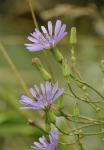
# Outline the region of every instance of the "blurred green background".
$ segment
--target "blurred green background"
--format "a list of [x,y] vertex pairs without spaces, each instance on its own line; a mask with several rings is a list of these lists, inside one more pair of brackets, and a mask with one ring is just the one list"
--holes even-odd
[[[102,80],[103,76],[99,66],[101,61],[104,57],[104,0],[42,0],[32,0],[33,7],[38,21],[39,25],[46,24],[47,20],[53,20],[53,23],[56,19],[60,19],[67,24],[67,29],[70,35],[70,29],[73,25],[77,27],[78,41],[76,52],[78,64],[78,67],[82,75],[84,80],[87,81],[97,88],[97,89],[102,91]],[[37,124],[41,124],[42,127],[45,121],[41,121],[44,115],[40,112],[32,111],[24,111],[19,109],[20,105],[18,102],[20,95],[25,93],[21,86],[19,81],[14,74],[11,69],[9,65],[1,51],[0,52],[0,150],[29,150],[31,145],[35,139],[37,139],[42,133],[39,129],[28,126],[28,119],[33,119]],[[28,34],[34,30],[34,26],[30,10],[28,4],[27,0],[0,0],[0,40],[4,47],[6,51],[10,57],[26,83],[28,87],[33,86],[34,82],[38,84],[43,81],[40,75],[34,66],[31,65],[31,60],[35,57],[39,57],[44,65],[47,67],[45,59],[44,54],[39,52],[33,53],[29,53],[25,48],[23,44],[27,42],[26,38]],[[104,145],[103,140],[97,137],[87,137],[85,141],[85,150],[104,150]],[[59,46],[64,56],[70,61],[70,47],[68,37],[60,43]],[[57,79],[62,83],[59,84],[63,85],[62,79],[61,72],[59,67],[50,53],[49,58],[51,62],[53,71]],[[82,110],[84,110],[90,114],[91,112],[85,106]],[[53,70],[55,65],[57,69]],[[73,150],[72,146],[68,148]]]

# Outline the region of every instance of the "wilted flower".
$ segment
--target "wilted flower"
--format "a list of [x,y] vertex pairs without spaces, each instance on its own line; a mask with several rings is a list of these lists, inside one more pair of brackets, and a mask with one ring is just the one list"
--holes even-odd
[[21,100],[19,100],[19,102],[26,105],[25,107],[22,107],[22,109],[42,109],[49,108],[52,103],[57,100],[59,96],[60,96],[64,93],[64,89],[63,88],[59,89],[58,87],[58,83],[55,84],[53,88],[52,89],[51,83],[47,81],[45,86],[42,84],[40,84],[41,90],[38,90],[40,89],[36,86],[38,85],[34,85],[34,88],[30,88],[30,91],[34,99],[33,101],[33,99],[23,95],[22,97],[21,95]]
[[32,148],[36,150],[55,150],[57,148],[59,141],[59,137],[58,130],[55,128],[51,130],[51,132],[49,136],[49,142],[44,136],[40,138],[39,137],[39,142],[34,142]]
[[50,21],[48,21],[48,32],[44,26],[41,26],[42,34],[36,27],[35,30],[33,33],[32,32],[30,36],[28,36],[28,39],[33,43],[29,44],[25,44],[26,48],[30,51],[32,52],[35,51],[40,51],[45,49],[49,49],[53,47],[67,35],[67,34],[66,30],[65,32],[66,26],[64,23],[62,26],[62,22],[59,20],[57,20],[55,25],[55,29],[53,29],[52,22]]

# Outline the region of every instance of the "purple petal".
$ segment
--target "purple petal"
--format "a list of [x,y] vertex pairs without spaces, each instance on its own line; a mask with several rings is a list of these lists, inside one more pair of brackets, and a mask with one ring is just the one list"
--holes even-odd
[[59,139],[59,133],[57,129],[58,128],[54,128],[51,132],[50,136],[50,140],[51,144],[52,144],[56,147],[58,145]]
[[53,101],[53,102],[57,100],[59,96],[60,97],[64,92],[64,89],[63,88],[59,90],[55,95],[52,101]]
[[[55,36],[54,37],[55,42],[57,43],[59,40],[59,38],[62,37],[65,32],[66,26],[64,23],[63,26],[61,28],[59,33]],[[62,39],[63,38],[61,38],[61,39]]]
[[26,107],[22,107],[22,109],[37,109],[44,108],[44,106],[42,102],[40,101],[35,102],[30,98],[26,96],[22,95],[24,96],[21,96],[21,100],[18,101],[21,103],[27,105]]
[[60,34],[60,36],[57,36],[59,37],[55,40],[55,44],[56,44],[64,38],[67,34],[67,32],[62,33],[64,34]]
[[36,93],[34,89],[32,88],[30,88],[30,92],[34,98],[35,96],[36,98]]
[[22,99],[18,101],[22,104],[23,104],[31,106],[34,106],[35,104],[32,100],[31,98],[31,100],[25,99],[26,100]]
[[58,89],[58,83],[57,81],[52,90],[52,95],[54,96]]
[[42,148],[42,145],[38,142],[34,142],[34,145],[38,148]]
[[40,51],[44,49],[43,45],[39,44],[25,44],[26,48],[31,52],[36,51]]
[[43,26],[41,26],[41,28],[44,34],[45,38],[47,41],[48,43],[50,39],[50,37],[45,27]]
[[47,81],[46,82],[46,93],[50,92],[51,90],[51,83]]
[[52,36],[52,22],[50,21],[48,21],[48,27],[49,35]]
[[59,32],[61,27],[61,22],[62,21],[58,20],[56,22],[54,35],[56,36]]
[[34,142],[32,148],[34,148],[36,150],[55,150],[57,147],[59,140],[59,136],[58,131],[55,127],[53,130],[52,128],[50,135],[49,136],[50,142],[49,144],[47,140],[44,136],[40,138],[39,137],[39,142]]
[[42,34],[39,30],[35,28],[35,31],[32,35],[37,39],[41,41],[41,40],[45,42],[46,42],[46,40]]
[[39,41],[33,37],[32,36],[29,36],[26,38],[32,42],[37,43],[39,43]]
[[52,98],[51,87],[51,83],[47,81],[46,84],[46,93],[48,105],[52,104],[51,103],[51,98],[52,100],[51,96]]
[[33,101],[28,99],[24,100],[25,99],[22,99],[18,101],[22,104],[28,105],[32,105],[33,103]]
[[27,96],[23,95],[22,94],[21,99],[31,101],[33,100]]
[[41,88],[42,95],[45,95],[45,88],[43,84],[40,84]]
[[22,111],[23,110],[27,109],[26,110],[32,109],[37,110],[37,109],[41,109],[41,107],[28,106],[26,107],[21,107]]
[[38,101],[39,102],[35,102],[28,104],[30,103],[26,104],[24,105],[29,105],[25,107],[21,107],[21,109],[44,109],[43,103]]
[[36,91],[39,96],[40,94],[40,93],[39,89],[37,85],[34,85]]
[[46,147],[48,143],[45,137],[44,136],[40,138],[39,137],[39,142]]
[[44,34],[48,34],[48,33],[45,27],[43,26],[41,26],[41,28]]

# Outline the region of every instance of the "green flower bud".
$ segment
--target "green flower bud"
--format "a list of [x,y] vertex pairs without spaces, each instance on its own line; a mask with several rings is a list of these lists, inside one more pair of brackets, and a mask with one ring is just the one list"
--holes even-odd
[[32,60],[32,64],[35,65],[41,74],[41,75],[45,81],[51,81],[52,77],[51,76],[45,69],[42,65],[39,58],[33,58]]
[[77,38],[76,27],[72,27],[71,29],[70,40],[70,44],[76,44],[77,42]]

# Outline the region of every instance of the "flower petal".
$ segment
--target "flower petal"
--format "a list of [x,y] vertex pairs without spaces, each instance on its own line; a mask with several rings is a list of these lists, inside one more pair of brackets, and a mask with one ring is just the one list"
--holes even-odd
[[54,35],[56,36],[59,32],[61,28],[61,22],[62,21],[58,20],[56,22]]
[[41,41],[46,42],[46,39],[45,38],[40,31],[36,28],[35,29],[35,33],[34,31],[32,35],[41,42]]
[[57,148],[59,140],[58,130],[55,128],[53,130],[52,128],[50,135],[49,136],[50,142],[49,144],[47,140],[44,136],[40,138],[39,137],[39,142],[34,142],[32,148],[34,148],[36,150],[55,150]]
[[[61,41],[59,40],[61,36],[62,37],[65,31],[66,27],[66,25],[64,23],[61,28],[59,33],[55,36],[54,37],[55,42],[58,43],[56,42]],[[62,38],[61,37],[61,39],[62,39]]]
[[64,33],[60,35],[57,39],[56,41],[55,39],[55,45],[63,39],[67,34],[67,32],[64,32]]
[[27,105],[26,107],[21,107],[21,109],[44,109],[43,103],[38,101],[39,102],[28,103],[27,104],[25,100],[25,104],[23,100],[20,100],[20,103]]
[[54,96],[58,89],[58,83],[57,81],[52,90],[52,95]]
[[49,35],[52,36],[52,22],[50,21],[48,21],[48,27]]
[[48,82],[47,80],[46,85],[46,94],[48,105],[52,104],[51,103],[51,96],[52,98],[51,94],[52,96],[51,89],[51,82]]
[[33,37],[32,36],[29,36],[26,38],[32,42],[37,43],[39,43],[39,41]]
[[43,137],[45,136],[41,137],[40,136],[39,141],[42,145],[46,147],[48,143],[45,137]]
[[45,95],[45,88],[43,84],[40,84],[41,88],[42,95]]
[[51,130],[51,133],[49,137],[50,137],[50,143],[54,145],[56,147],[58,145],[59,139],[59,133],[57,128],[55,128]]
[[46,93],[50,92],[51,90],[51,82],[46,81]]
[[34,85],[36,91],[39,96],[40,94],[40,93],[39,89],[37,85]]
[[18,101],[22,104],[28,105],[32,105],[33,103],[32,99],[31,101],[27,99],[26,100],[22,99]]
[[53,102],[57,100],[59,96],[60,97],[64,92],[64,89],[63,88],[61,89],[57,92],[53,98],[52,102],[53,100]]
[[50,39],[50,37],[45,27],[43,26],[41,26],[41,28],[44,34],[45,38],[47,41],[48,43]]
[[40,51],[44,49],[43,45],[39,44],[33,44],[35,43],[31,44],[25,44],[26,48],[31,52],[38,51]]
[[34,98],[35,96],[36,98],[36,93],[34,89],[32,88],[30,88],[30,92]]
[[22,94],[21,99],[26,100],[33,102],[32,99],[27,96],[23,95]]

